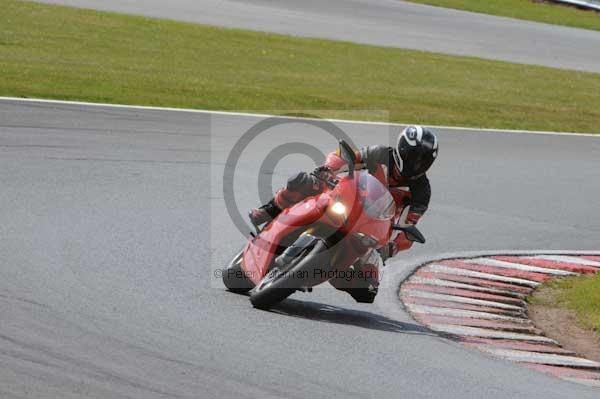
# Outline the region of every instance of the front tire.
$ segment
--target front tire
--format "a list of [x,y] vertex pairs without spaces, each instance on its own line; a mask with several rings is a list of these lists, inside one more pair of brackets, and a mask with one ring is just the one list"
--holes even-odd
[[285,299],[297,290],[301,289],[305,285],[309,285],[308,281],[302,280],[298,277],[311,272],[316,266],[321,265],[328,261],[327,256],[327,248],[324,242],[319,239],[314,246],[304,251],[288,265],[284,265],[281,269],[277,266],[273,267],[255,288],[251,291],[250,301],[255,308],[266,310],[274,306]]
[[[281,271],[277,268],[273,268],[254,289],[251,294],[250,299],[253,307],[264,310],[268,309],[284,300],[296,291],[296,288],[284,287],[279,287],[283,285],[279,280],[284,278],[282,277],[285,273]],[[278,282],[280,284],[274,284]]]
[[229,291],[240,294],[246,293],[252,289],[254,285],[250,279],[248,279],[241,267],[241,263],[243,255],[243,251],[240,251],[231,261],[226,269],[222,273],[222,280],[225,286]]

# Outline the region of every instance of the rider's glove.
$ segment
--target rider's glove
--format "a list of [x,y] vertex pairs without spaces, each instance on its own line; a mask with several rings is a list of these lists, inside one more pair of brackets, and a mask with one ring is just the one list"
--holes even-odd
[[390,258],[394,256],[399,252],[406,250],[412,247],[413,242],[407,239],[405,234],[401,231],[394,239],[384,246],[378,250],[379,253],[383,261],[385,261]]
[[427,207],[422,205],[411,205],[411,206],[406,217],[406,223],[409,224],[416,225],[420,219],[427,209]]
[[319,174],[324,173],[328,173],[326,174],[332,173],[332,171],[330,167],[326,165],[321,165],[323,166],[319,166],[314,169],[314,172]]
[[335,175],[334,174],[332,170],[329,166],[324,165],[322,166],[316,167],[313,173],[323,179],[329,180],[333,179]]
[[413,212],[409,212],[406,217],[406,223],[409,224],[416,225],[421,217],[422,215],[418,213]]

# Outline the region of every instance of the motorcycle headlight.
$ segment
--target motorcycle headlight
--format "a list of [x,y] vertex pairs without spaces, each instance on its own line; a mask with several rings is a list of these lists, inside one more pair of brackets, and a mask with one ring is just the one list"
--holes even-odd
[[336,202],[332,205],[331,210],[336,214],[341,215],[345,215],[346,213],[346,207],[343,203],[339,202]]

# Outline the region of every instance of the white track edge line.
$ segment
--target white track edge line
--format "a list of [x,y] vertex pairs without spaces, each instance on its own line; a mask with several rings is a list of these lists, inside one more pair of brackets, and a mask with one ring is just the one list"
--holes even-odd
[[[321,120],[314,118],[308,118],[293,116],[283,116],[255,113],[251,113],[209,110],[180,108],[134,105],[99,103],[75,101],[30,98],[10,97],[0,96],[0,101],[7,101],[72,105],[96,107],[106,107],[130,109],[162,111],[191,113],[195,113],[263,118],[278,117],[295,120]],[[600,134],[584,133],[523,130],[483,128],[452,126],[436,125],[426,125],[429,127],[448,130],[475,132],[490,132],[501,133],[524,134],[552,135],[578,137],[589,137],[600,138]],[[325,120],[338,123],[389,126],[406,126],[411,123],[400,123],[369,121],[351,120],[322,118]]]

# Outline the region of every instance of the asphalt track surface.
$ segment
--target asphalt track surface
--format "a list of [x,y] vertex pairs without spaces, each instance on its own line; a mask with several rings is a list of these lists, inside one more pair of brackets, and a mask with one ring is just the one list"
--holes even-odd
[[199,0],[41,0],[46,3],[54,3],[128,13],[222,26],[355,42],[361,43],[414,49],[578,70],[600,72],[600,32],[530,22],[408,3],[397,0],[277,0]]
[[[374,305],[358,305],[344,293],[324,288],[309,294],[296,294],[272,312],[253,310],[247,298],[226,292],[213,274],[245,241],[226,214],[220,183],[230,147],[260,119],[256,117],[57,104],[25,103],[4,100],[0,102],[0,336],[0,398],[307,398],[403,397],[412,398],[598,398],[598,390],[562,381],[460,346],[423,329],[403,311],[397,299],[397,276],[411,272],[402,266],[415,259],[447,252],[489,249],[598,249],[600,230],[598,209],[600,138],[591,137],[448,131],[440,129],[440,157],[430,174],[434,193],[430,210],[420,225],[429,242],[407,253],[384,269],[383,288]],[[242,211],[257,203],[257,171],[267,151],[280,142],[302,139],[326,152],[336,141],[315,127],[296,122],[274,128],[257,137],[240,160],[236,175],[236,196]],[[389,140],[390,127],[377,125],[338,124],[358,145]],[[277,186],[293,171],[313,166],[306,157],[288,156],[281,160],[272,176]]]

